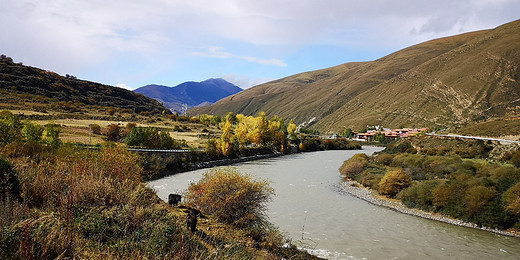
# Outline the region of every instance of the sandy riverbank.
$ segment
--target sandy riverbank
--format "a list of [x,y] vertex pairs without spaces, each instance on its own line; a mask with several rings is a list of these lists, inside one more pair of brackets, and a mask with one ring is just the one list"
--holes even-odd
[[341,185],[344,191],[353,196],[366,201],[372,204],[385,207],[394,210],[398,212],[423,218],[460,226],[478,229],[506,236],[516,237],[520,238],[520,234],[518,233],[484,227],[480,227],[473,223],[465,222],[460,220],[447,217],[442,215],[411,208],[407,207],[399,201],[386,198],[377,195],[369,189],[364,187],[356,181],[348,180]]

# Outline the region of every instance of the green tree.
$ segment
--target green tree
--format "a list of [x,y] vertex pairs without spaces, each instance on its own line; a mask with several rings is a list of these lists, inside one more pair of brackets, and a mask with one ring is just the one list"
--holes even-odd
[[44,129],[45,128],[40,125],[35,123],[30,122],[26,122],[22,130],[22,133],[26,140],[31,143],[39,143],[42,139],[42,137]]
[[51,123],[45,125],[45,135],[47,143],[48,143],[55,146],[61,144],[61,142],[59,138],[59,134],[61,133],[61,128],[59,124]]
[[341,135],[347,138],[352,138],[354,134],[352,130],[353,129],[348,128],[342,132]]
[[198,208],[204,213],[213,215],[222,222],[233,224],[240,227],[248,227],[263,226],[267,224],[266,209],[267,211],[267,202],[269,202],[274,194],[274,190],[269,186],[269,182],[265,180],[255,180],[249,175],[239,173],[236,169],[230,168],[222,168],[218,169],[213,169],[205,173],[203,177],[198,183],[190,185],[186,197],[187,203],[192,206]]
[[384,175],[379,184],[379,193],[383,195],[387,195],[393,197],[397,194],[403,189],[411,185],[412,181],[411,177],[406,174],[401,168],[397,170],[389,171]]
[[23,126],[18,117],[9,111],[5,110],[0,113],[0,145],[4,145],[12,142],[16,140],[20,140],[22,135],[21,132]]
[[374,136],[374,140],[378,142],[383,143],[386,141],[386,137],[384,133],[379,132]]

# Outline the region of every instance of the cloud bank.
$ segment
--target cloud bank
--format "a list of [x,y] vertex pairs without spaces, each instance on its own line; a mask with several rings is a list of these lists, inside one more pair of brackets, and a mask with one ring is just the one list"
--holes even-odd
[[[520,0],[441,0],[433,1],[411,0],[392,1],[382,0],[356,1],[334,0],[302,0],[298,1],[282,0],[223,0],[219,1],[201,0],[111,0],[67,0],[0,0],[0,29],[2,36],[0,43],[0,52],[31,65],[54,70],[60,73],[80,72],[103,79],[114,78],[114,82],[138,81],[143,78],[157,76],[160,72],[168,73],[171,68],[186,63],[195,56],[199,58],[222,59],[237,63],[235,70],[239,74],[244,62],[260,66],[271,66],[291,72],[298,66],[287,57],[298,55],[299,50],[312,46],[333,46],[354,52],[368,50],[395,50],[430,39],[470,31],[491,28],[519,18]],[[249,72],[252,77],[262,77]]]

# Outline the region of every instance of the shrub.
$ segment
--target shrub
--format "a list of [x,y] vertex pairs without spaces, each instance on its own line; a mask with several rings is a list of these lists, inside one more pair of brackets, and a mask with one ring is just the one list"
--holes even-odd
[[385,195],[391,196],[393,197],[403,189],[411,185],[412,181],[411,177],[406,174],[401,168],[397,170],[389,171],[384,175],[379,184],[379,193]]
[[10,162],[0,157],[0,199],[5,200],[9,198],[20,199],[21,188],[20,183],[18,178],[18,174]]
[[519,182],[506,191],[502,196],[503,199],[506,204],[506,210],[514,214],[519,215],[520,215],[520,182]]
[[198,208],[205,213],[214,215],[221,222],[233,224],[239,227],[257,227],[265,226],[267,223],[265,211],[266,211],[266,204],[275,193],[266,180],[255,180],[249,175],[245,175],[238,172],[232,168],[222,168],[218,169],[213,169],[205,173],[204,176],[198,183],[190,185],[186,196],[187,204]]
[[101,134],[101,127],[97,124],[93,124],[92,123],[91,128],[93,134],[99,134],[97,135]]
[[121,130],[118,124],[112,124],[107,127],[107,140],[113,142],[115,142],[119,141],[120,138],[120,134]]
[[59,135],[61,131],[61,129],[60,125],[52,123],[48,123],[50,124],[45,125],[45,136],[47,139],[47,143],[54,146],[61,144],[61,142],[59,138]]
[[347,178],[354,179],[358,177],[361,174],[368,163],[368,156],[365,154],[361,153],[355,155],[349,159],[345,161],[339,169],[341,174]]
[[12,142],[21,138],[21,133],[22,125],[18,117],[10,112],[6,110],[0,112],[0,145],[4,145]]
[[377,190],[379,189],[378,185],[384,175],[385,174],[379,174],[367,169],[368,170],[363,171],[359,178],[359,182],[363,185],[372,189]]
[[408,153],[413,154],[417,153],[417,151],[412,145],[412,144],[406,141],[396,144],[390,144],[385,148],[384,152],[387,153],[391,154],[402,153]]
[[380,153],[376,158],[376,162],[388,166],[392,163],[393,159],[393,156],[390,154],[384,153]]
[[469,188],[466,193],[464,200],[466,207],[466,211],[469,216],[474,215],[480,213],[490,200],[491,200],[498,194],[494,188],[481,185],[477,185]]
[[437,180],[427,180],[429,181],[420,182],[409,187],[405,189],[398,193],[397,198],[398,199],[402,200],[405,205],[409,207],[414,207],[419,208],[423,210],[428,210],[430,211],[434,209],[433,202],[434,196],[433,191],[441,182]]
[[26,140],[31,143],[38,143],[41,141],[44,129],[41,125],[35,124],[36,123],[27,122],[26,124],[25,122],[23,129],[22,128],[22,133]]

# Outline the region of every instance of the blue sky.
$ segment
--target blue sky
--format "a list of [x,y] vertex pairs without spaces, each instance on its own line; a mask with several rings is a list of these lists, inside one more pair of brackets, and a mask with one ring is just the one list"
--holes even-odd
[[220,77],[244,88],[299,73],[333,66],[348,62],[374,60],[401,49],[427,40],[476,30],[489,29],[520,18],[520,1],[516,0],[367,0],[363,1],[333,0],[165,0],[0,0],[0,52],[24,64],[75,76],[82,79],[133,89],[149,84],[174,86],[186,81],[199,81]]

